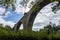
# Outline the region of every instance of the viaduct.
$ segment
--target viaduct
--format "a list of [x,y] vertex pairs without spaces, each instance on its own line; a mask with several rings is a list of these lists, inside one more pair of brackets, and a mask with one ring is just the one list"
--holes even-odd
[[13,29],[14,31],[18,31],[20,27],[21,24],[23,24],[23,30],[28,31],[32,31],[32,27],[36,16],[41,9],[45,6],[50,3],[50,0],[43,0],[42,2],[38,1],[31,9],[29,12],[25,13],[23,17],[14,25]]

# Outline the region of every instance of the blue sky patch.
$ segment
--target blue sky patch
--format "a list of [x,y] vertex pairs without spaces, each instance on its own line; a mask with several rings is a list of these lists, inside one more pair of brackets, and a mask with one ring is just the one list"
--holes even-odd
[[15,12],[14,13],[10,13],[8,16],[8,17],[3,18],[7,21],[12,21],[16,23],[17,22],[22,18],[23,14],[19,14]]

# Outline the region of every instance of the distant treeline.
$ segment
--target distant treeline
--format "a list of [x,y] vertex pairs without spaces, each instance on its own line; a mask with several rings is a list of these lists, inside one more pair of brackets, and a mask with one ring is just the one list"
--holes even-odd
[[40,29],[40,31],[37,31],[27,32],[23,30],[20,30],[16,32],[13,31],[10,26],[6,25],[4,28],[2,24],[0,24],[0,40],[60,40],[60,31],[59,33],[60,27],[59,29],[60,26],[59,25],[55,26],[57,25],[53,25],[53,26],[49,24],[50,25],[45,26],[44,29]]

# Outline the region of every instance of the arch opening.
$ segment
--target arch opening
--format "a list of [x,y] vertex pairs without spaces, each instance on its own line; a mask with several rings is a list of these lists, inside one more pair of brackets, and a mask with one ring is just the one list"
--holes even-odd
[[[33,25],[33,29],[31,30],[35,31],[39,31],[40,29],[44,29],[44,27],[50,24],[51,21],[52,25],[54,24],[59,25],[59,19],[57,19],[60,18],[59,14],[60,16],[59,11],[59,9],[56,13],[55,15],[54,12],[53,12],[51,7],[53,7],[57,5],[57,2],[53,2],[55,3],[50,3],[41,9],[39,13],[37,15],[34,21]],[[53,5],[52,6],[52,4],[53,4]],[[56,18],[56,17],[57,17],[57,18]]]
[[19,29],[22,30],[23,30],[23,24],[21,24]]

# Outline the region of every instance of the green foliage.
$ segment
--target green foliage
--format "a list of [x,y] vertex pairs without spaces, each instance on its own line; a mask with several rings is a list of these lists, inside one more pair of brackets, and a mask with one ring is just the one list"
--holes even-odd
[[58,3],[56,6],[52,7],[52,10],[55,14],[60,8],[60,0],[51,0],[49,1],[53,2],[57,1]]
[[60,2],[60,0],[49,0],[52,2],[56,1]]
[[[11,5],[12,7],[13,12],[15,9],[15,1],[13,0],[1,0],[0,3],[1,6],[3,4],[5,7],[7,12],[8,7]],[[38,5],[36,4],[38,3],[34,4],[37,6],[33,6],[34,9],[31,11],[35,12],[40,10],[40,6]],[[27,3],[30,1],[28,0],[23,0],[22,4],[23,2],[23,6],[24,4],[26,9]],[[51,2],[58,1],[60,5],[60,0],[47,0]],[[44,0],[37,0],[39,1],[36,0],[36,2],[40,3],[41,2]],[[53,12],[56,8],[57,7],[53,7]],[[57,11],[59,8],[58,6],[58,8]],[[33,5],[33,2],[32,3]],[[25,6],[25,4],[26,4],[26,5]]]
[[5,30],[11,31],[11,27],[7,25],[5,26]]
[[[48,31],[47,33],[46,28],[50,28],[49,29],[51,28],[51,25],[50,24],[46,26],[45,27],[45,28],[40,30],[41,31],[36,31],[28,32],[23,30],[19,30],[16,32],[12,31],[10,27],[11,26],[6,25],[4,28],[2,24],[0,24],[0,40],[55,40],[53,39],[58,40],[59,39],[60,40],[60,32],[55,32],[57,33],[51,32],[48,34]],[[58,25],[58,27],[59,27],[59,26]]]
[[7,12],[8,7],[11,6],[12,6],[12,10],[16,9],[15,8],[14,4],[15,6],[15,1],[13,0],[1,0],[0,3],[0,5],[4,5],[6,9]]
[[36,4],[37,5],[33,6],[32,10],[35,14],[37,10],[38,12],[40,10],[40,6]]
[[60,32],[58,32],[54,35],[53,36],[58,39],[60,38]]

